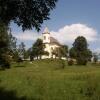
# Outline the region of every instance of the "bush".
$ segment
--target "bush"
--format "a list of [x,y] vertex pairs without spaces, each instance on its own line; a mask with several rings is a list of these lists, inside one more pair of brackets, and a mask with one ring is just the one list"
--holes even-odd
[[71,58],[68,62],[69,67],[70,66],[74,64],[74,62]]
[[22,58],[20,56],[17,60],[18,63],[23,62]]

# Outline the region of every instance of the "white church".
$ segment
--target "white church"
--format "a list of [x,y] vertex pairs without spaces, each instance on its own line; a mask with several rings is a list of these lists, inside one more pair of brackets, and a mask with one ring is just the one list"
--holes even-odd
[[62,45],[53,37],[52,37],[47,27],[43,30],[45,31],[42,33],[42,37],[43,43],[45,46],[44,51],[48,52],[50,54],[48,55],[44,55],[43,54],[42,59],[51,58],[53,57],[54,59],[55,57],[56,56],[52,55],[52,51],[56,48],[60,47]]

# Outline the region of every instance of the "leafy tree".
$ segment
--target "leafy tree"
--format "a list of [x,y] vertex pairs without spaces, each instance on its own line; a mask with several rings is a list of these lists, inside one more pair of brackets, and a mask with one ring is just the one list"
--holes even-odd
[[67,57],[68,51],[68,46],[66,45],[62,45],[61,49],[62,47],[62,55],[63,57]]
[[17,39],[14,37],[13,36],[11,33],[11,30],[4,24],[0,23],[0,39],[1,37],[0,42],[0,62],[1,66],[9,67],[10,65],[10,63],[13,59],[15,62],[18,58],[18,54],[17,47],[16,48]]
[[0,49],[4,48],[8,49],[9,43],[8,42],[9,40],[8,35],[7,28],[5,24],[0,23]]
[[88,61],[91,61],[91,59],[93,56],[92,51],[89,49],[87,49],[87,57]]
[[30,58],[32,61],[36,56],[37,58],[37,60],[39,55],[38,52],[38,47],[35,45],[33,45],[31,53]]
[[55,48],[52,52],[52,55],[55,55],[55,58],[58,57],[61,59],[63,57],[67,57],[68,50],[68,46],[64,45],[63,45],[60,47]]
[[11,28],[8,35],[9,37],[9,54],[12,58],[12,60],[16,61],[18,59],[18,55],[17,44],[17,39],[12,35],[11,30]]
[[3,24],[4,22],[7,26],[11,21],[14,21],[17,25],[22,27],[23,30],[30,29],[32,29],[34,27],[38,30],[40,29],[41,25],[45,19],[46,20],[49,19],[50,11],[54,8],[57,1],[58,0],[0,0],[0,22],[1,20]]
[[[69,51],[69,54],[70,58],[76,58],[77,56],[77,54],[75,48],[72,47]],[[86,54],[87,52],[86,56],[87,54],[87,60],[90,61],[91,61],[92,55],[92,51],[91,53],[90,49],[87,49]]]
[[[42,23],[44,22],[42,21],[49,19],[50,11],[54,8],[57,1],[58,0],[0,0],[0,66],[4,66],[6,65],[4,64],[9,65],[8,59],[9,57],[9,50],[11,54],[12,50],[14,51],[15,48],[15,43],[16,45],[15,41],[16,39],[12,37],[12,36],[10,33],[8,37],[8,28],[11,21],[12,21],[18,25],[18,26],[22,27],[23,31],[28,29],[32,29],[33,27],[37,30],[39,31]],[[15,53],[14,53],[17,58],[18,55],[18,51],[15,51]]]
[[13,57],[13,61],[18,62],[19,58],[20,58],[19,55],[18,49],[16,47],[16,49],[12,56]]
[[52,52],[52,56],[55,55],[55,60],[58,56],[59,60],[60,58],[59,63],[61,64],[61,68],[65,69],[64,68],[65,66],[65,62],[62,58],[61,60],[62,57],[67,57],[68,50],[68,46],[67,45],[63,45],[59,47],[56,47]]
[[18,52],[19,56],[21,59],[25,59],[25,51],[26,53],[25,49],[25,45],[22,41],[19,45]]
[[74,44],[73,42],[73,46],[76,50],[81,51],[86,50],[88,46],[86,38],[82,36],[80,36],[76,38]]
[[73,46],[69,51],[69,54],[70,58],[76,58],[77,54],[76,56],[76,52]]
[[34,60],[34,53],[32,51],[32,47],[27,50],[28,58],[30,58],[31,61]]
[[27,50],[26,51],[24,56],[26,56],[23,58],[27,59],[30,59],[31,61],[35,59],[34,58],[32,52],[32,47]]
[[11,66],[10,65],[10,61],[8,60],[11,60],[7,58],[10,58],[8,54],[9,54],[9,41],[8,30],[7,32],[8,27],[5,26],[7,25],[0,23],[0,66],[3,68]]
[[34,59],[34,57],[37,57],[37,59],[40,58],[41,60],[41,56],[47,52],[44,52],[44,47],[43,43],[41,39],[37,39],[37,41],[33,44],[32,49],[32,53],[31,53]]
[[28,54],[30,53],[29,50],[30,49],[26,50],[25,49],[24,58],[25,59],[29,59],[30,55]]
[[15,51],[17,47],[16,42],[17,44],[17,39],[12,35],[11,30],[10,28],[10,31],[8,35],[9,37],[9,50],[10,48],[12,53],[13,52]]
[[86,65],[88,60],[92,59],[91,58],[92,53],[88,48],[87,40],[84,38],[86,37],[80,36],[76,38],[74,44],[73,42],[73,46],[70,50],[70,56],[76,59],[77,60],[77,64],[82,65]]

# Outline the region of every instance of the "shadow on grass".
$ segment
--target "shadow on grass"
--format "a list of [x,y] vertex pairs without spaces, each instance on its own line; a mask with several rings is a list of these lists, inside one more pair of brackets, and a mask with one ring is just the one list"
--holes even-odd
[[3,88],[0,88],[0,100],[41,100],[36,98],[31,98],[29,99],[23,96],[24,97],[19,97],[17,96],[15,91],[8,91]]
[[14,65],[12,66],[17,67],[26,67],[24,63],[22,61],[21,63],[17,63]]
[[15,65],[17,66],[13,66],[16,67],[26,67],[23,65]]
[[16,96],[16,92],[12,91],[7,91],[3,89],[5,88],[0,88],[0,100],[27,100],[26,97],[22,97],[20,98]]

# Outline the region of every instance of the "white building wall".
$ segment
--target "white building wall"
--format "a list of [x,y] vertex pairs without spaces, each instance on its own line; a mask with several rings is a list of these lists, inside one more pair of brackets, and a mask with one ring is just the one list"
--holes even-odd
[[43,34],[43,43],[50,43],[50,34],[46,33],[48,34]]
[[[45,49],[43,49],[49,53],[48,57],[47,55],[43,55],[42,58],[42,59],[51,58],[52,58],[52,52],[54,49],[59,47],[60,46],[53,44],[55,45],[49,44],[45,44]],[[54,58],[55,58],[54,54],[53,57]]]
[[43,54],[42,59],[51,58],[52,58],[52,50],[54,50],[54,49],[59,47],[59,45],[54,44],[50,44],[50,34],[48,28],[45,28],[44,33],[42,35],[44,45],[45,43],[45,47],[44,51],[46,51],[50,54],[47,56],[48,55],[44,55]]

